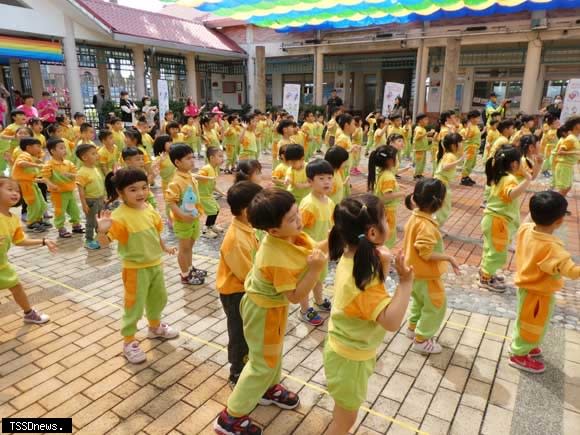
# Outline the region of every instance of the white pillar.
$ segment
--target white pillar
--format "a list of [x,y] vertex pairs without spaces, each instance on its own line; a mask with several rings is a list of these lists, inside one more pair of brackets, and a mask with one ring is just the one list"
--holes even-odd
[[144,45],[138,45],[133,48],[133,56],[134,68],[135,86],[136,92],[135,99],[140,100],[145,96],[145,66]]
[[282,95],[283,93],[283,78],[281,73],[272,73],[272,105],[281,107],[283,103]]
[[254,109],[256,104],[255,95],[256,78],[255,75],[255,45],[253,39],[253,26],[249,24],[246,28],[246,37],[248,57],[247,62],[247,82],[248,102]]
[[424,40],[420,40],[420,45],[417,51],[415,81],[415,97],[413,103],[413,122],[415,122],[416,116],[424,110],[426,95],[426,85],[425,87],[428,69],[429,48],[425,46]]
[[198,100],[197,87],[197,79],[195,59],[195,54],[190,52],[186,54],[185,61],[186,59],[187,83],[187,92],[189,97],[197,104]]
[[460,40],[455,38],[449,38],[447,41],[445,51],[445,61],[443,74],[442,87],[441,104],[440,108],[441,112],[455,108],[455,100],[457,79],[460,57]]
[[314,57],[314,86],[315,96],[314,101],[315,105],[324,105],[323,99],[324,67],[324,55],[320,47],[316,47]]
[[463,96],[461,110],[462,113],[468,113],[471,109],[474,87],[474,79],[475,69],[472,67],[470,67],[465,69],[464,85],[463,90]]
[[80,73],[78,65],[74,32],[74,25],[72,20],[65,13],[64,18],[65,36],[63,39],[63,47],[65,63],[66,63],[65,75],[69,92],[71,109],[71,113],[80,112],[84,111],[84,107],[81,90]]
[[520,106],[520,110],[526,113],[531,114],[536,113],[538,109],[536,99],[536,88],[543,84],[538,84],[540,69],[542,46],[542,40],[536,39],[529,42],[528,44],[525,67],[522,86],[522,93]]
[[36,61],[29,60],[28,63],[30,78],[32,86],[32,94],[36,102],[40,101],[44,89],[44,85],[41,71],[40,62]]

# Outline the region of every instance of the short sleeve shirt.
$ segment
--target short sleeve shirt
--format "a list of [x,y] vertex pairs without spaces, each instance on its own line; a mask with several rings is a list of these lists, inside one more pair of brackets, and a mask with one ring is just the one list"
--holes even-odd
[[77,177],[77,184],[84,188],[85,195],[87,199],[105,198],[106,194],[104,183],[104,178],[100,170],[95,167],[91,168],[83,166],[78,170]]
[[21,226],[18,216],[11,214],[7,215],[0,213],[0,270],[8,265],[8,260],[7,253],[12,244],[18,244],[26,238]]

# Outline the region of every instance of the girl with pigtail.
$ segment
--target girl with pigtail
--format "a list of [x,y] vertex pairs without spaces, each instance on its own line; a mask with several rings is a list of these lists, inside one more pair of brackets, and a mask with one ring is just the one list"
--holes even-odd
[[400,252],[395,259],[395,267],[400,279],[400,283],[392,299],[387,292],[384,283],[392,258],[388,249],[383,246],[388,236],[388,230],[385,224],[383,203],[375,196],[368,193],[349,197],[336,206],[333,217],[334,225],[329,236],[330,259],[339,260],[336,271],[334,298],[328,329],[328,336],[324,351],[324,365],[329,393],[335,401],[333,419],[327,432],[339,435],[347,434],[356,421],[358,410],[366,398],[368,381],[375,367],[377,350],[384,338],[386,331],[397,331],[407,308],[413,280],[413,268],[405,265],[404,256]]

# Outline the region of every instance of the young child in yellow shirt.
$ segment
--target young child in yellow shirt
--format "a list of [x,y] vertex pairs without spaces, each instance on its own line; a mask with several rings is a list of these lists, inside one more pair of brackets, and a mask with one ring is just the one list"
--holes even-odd
[[285,178],[285,185],[287,186],[287,190],[292,193],[298,206],[302,200],[311,190],[306,175],[304,157],[304,149],[301,145],[291,144],[286,147],[285,157],[288,167]]
[[348,164],[349,156],[348,152],[343,148],[339,146],[334,146],[329,148],[325,154],[324,159],[330,163],[334,170],[332,188],[329,196],[335,204],[339,204],[344,197],[345,190],[344,185],[350,183],[350,174],[346,179],[344,178],[345,168]]
[[252,267],[253,260],[258,247],[258,242],[255,232],[248,219],[247,209],[253,199],[263,188],[259,185],[246,180],[233,185],[227,192],[227,201],[233,216],[230,226],[226,232],[220,248],[220,255],[216,275],[216,285],[227,320],[228,342],[228,361],[230,365],[230,371],[229,380],[230,384],[235,385],[241,373],[248,355],[248,347],[244,335],[242,318],[240,312],[240,306],[242,298],[245,294],[244,285],[246,278]]
[[282,145],[278,150],[278,156],[277,161],[279,162],[276,166],[272,173],[272,181],[275,186],[282,188],[286,187],[284,183],[286,174],[288,169],[288,165],[287,165],[285,156],[287,145]]
[[111,172],[115,172],[118,167],[121,155],[121,151],[114,142],[113,133],[109,130],[101,130],[99,133],[99,140],[102,145],[98,150],[99,162],[99,168],[104,176]]
[[213,239],[223,232],[223,228],[216,224],[217,219],[219,212],[219,205],[217,201],[213,196],[214,192],[218,193],[220,196],[224,196],[217,186],[217,182],[220,172],[220,168],[224,160],[223,151],[219,148],[210,146],[206,150],[206,155],[208,164],[202,167],[195,176],[198,181],[198,187],[200,195],[200,200],[206,216],[206,222],[205,227],[202,231],[202,235],[207,238]]
[[118,118],[114,117],[110,120],[111,125],[111,129],[113,136],[113,140],[118,149],[121,150],[124,148],[125,144],[124,125],[122,120]]
[[567,212],[568,202],[561,194],[553,191],[536,192],[530,200],[529,209],[533,223],[526,223],[521,226],[516,237],[516,270],[515,283],[517,287],[517,315],[513,330],[509,363],[513,367],[532,373],[543,373],[546,365],[537,359],[542,353],[541,346],[552,316],[555,302],[555,293],[563,288],[565,277],[576,280],[580,278],[580,265],[575,264],[563,243],[554,233],[563,223]]

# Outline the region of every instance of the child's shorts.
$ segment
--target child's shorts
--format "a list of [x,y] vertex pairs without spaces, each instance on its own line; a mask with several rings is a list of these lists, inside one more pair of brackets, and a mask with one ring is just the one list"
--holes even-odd
[[19,278],[15,270],[10,264],[6,264],[3,268],[0,269],[0,289],[9,289],[15,287],[19,282]]
[[567,189],[571,187],[573,183],[574,168],[572,165],[562,164],[556,164],[554,174],[554,187],[557,189]]
[[376,357],[363,361],[358,361],[350,360],[339,355],[332,350],[326,342],[323,355],[324,361],[324,366],[328,392],[338,406],[349,411],[357,411],[365,400],[367,395],[368,381],[374,370],[376,362]]
[[199,218],[190,223],[182,222],[175,220],[174,219],[173,226],[174,233],[177,239],[186,240],[197,240],[200,235],[200,227]]

